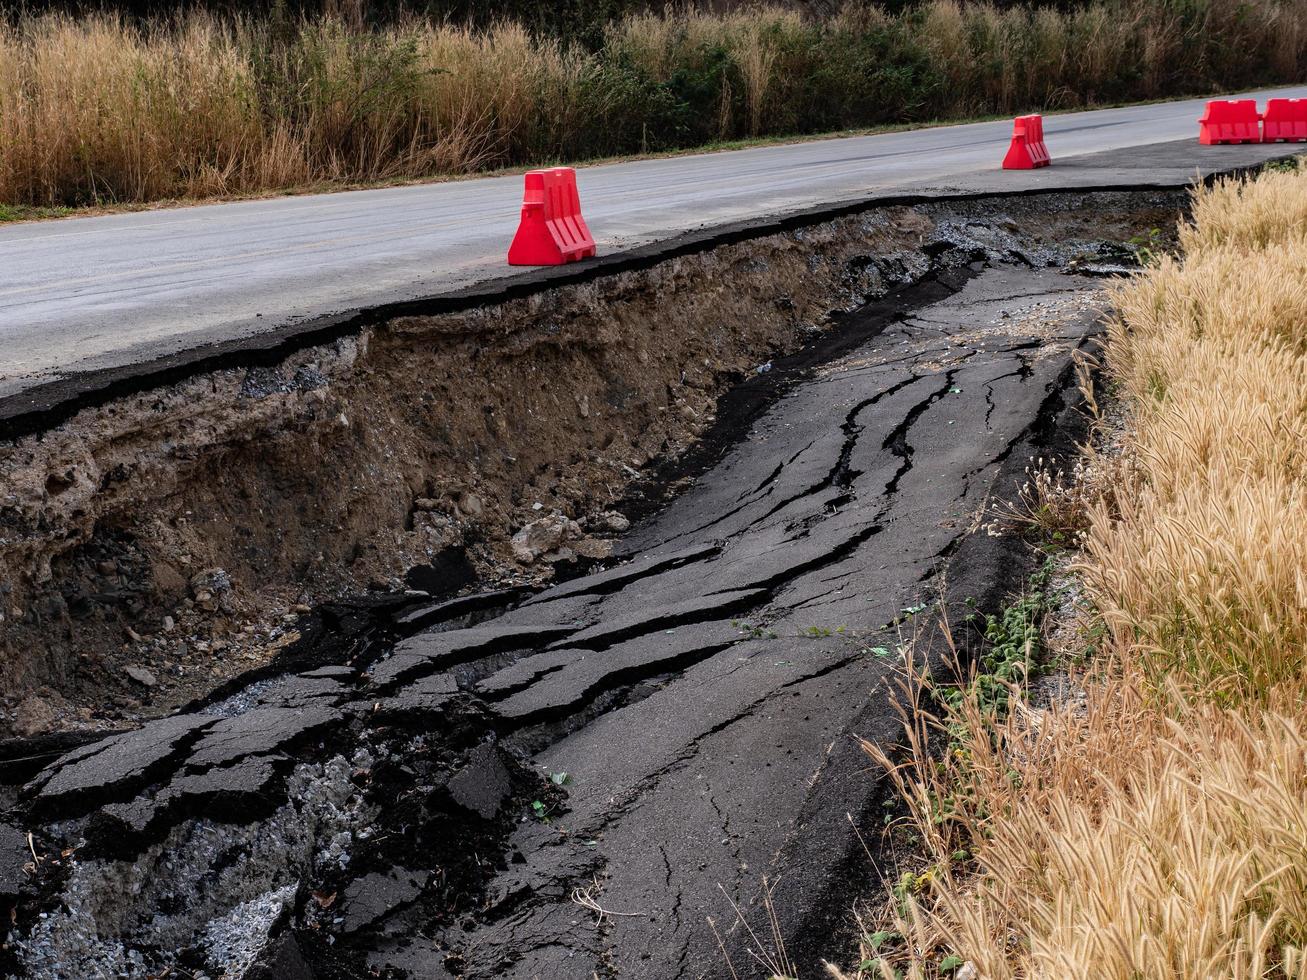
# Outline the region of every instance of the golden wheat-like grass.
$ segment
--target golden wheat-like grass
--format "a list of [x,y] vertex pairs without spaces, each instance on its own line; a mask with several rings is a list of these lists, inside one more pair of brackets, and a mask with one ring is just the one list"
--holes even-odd
[[[995,731],[991,721],[968,713],[961,760],[901,775],[917,821],[939,854],[930,886],[905,907],[898,926],[922,952],[909,967],[910,977],[930,977],[943,956],[956,952],[985,980],[1086,977],[1122,980],[1144,977],[1197,979],[1307,976],[1307,789],[1307,734],[1302,717],[1224,710],[1208,702],[1190,703],[1177,691],[1170,692],[1164,710],[1146,690],[1148,680],[1128,674],[1090,686],[1083,704],[1037,712],[1018,710]],[[954,876],[948,854],[964,842],[974,848],[976,867]],[[954,806],[952,826],[936,824],[942,799]]]
[[[1088,510],[1078,572],[1108,633],[1103,652],[1083,679],[1083,697],[1039,711],[1021,701],[1006,719],[987,717],[972,703],[937,724],[918,720],[909,725],[909,762],[899,768],[875,745],[867,752],[892,771],[935,861],[924,887],[900,908],[896,924],[909,938],[900,962],[912,977],[934,977],[943,956],[957,955],[983,979],[1093,977],[1105,980],[1307,978],[1307,280],[1307,173],[1269,173],[1252,182],[1228,181],[1195,193],[1192,224],[1182,230],[1183,260],[1168,259],[1114,291],[1118,316],[1109,331],[1105,365],[1130,410],[1118,483]],[[951,857],[958,847],[971,848],[975,862],[958,871]],[[929,743],[953,737],[942,763]]]

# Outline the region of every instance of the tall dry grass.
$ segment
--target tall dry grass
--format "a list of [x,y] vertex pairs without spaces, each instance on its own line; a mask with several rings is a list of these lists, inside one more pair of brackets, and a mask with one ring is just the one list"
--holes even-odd
[[1184,262],[1166,258],[1142,280],[1116,291],[1121,316],[1108,333],[1107,366],[1136,411],[1130,446],[1141,478],[1137,492],[1117,498],[1118,513],[1095,512],[1086,543],[1085,577],[1117,641],[1139,650],[1143,667],[1160,676],[1179,670],[1233,703],[1262,699],[1276,684],[1298,682],[1307,663],[1307,331],[1307,179],[1297,174],[1268,174],[1252,184],[1226,183],[1196,200],[1196,224],[1181,231]]
[[[906,897],[895,926],[907,939],[907,948],[866,974],[890,980],[897,966],[910,978],[939,977],[941,964],[969,963],[975,979],[1067,978],[1212,980],[1307,977],[1307,722],[1302,714],[1228,710],[1172,692],[1162,708],[1144,678],[1129,671],[1088,687],[1085,700],[1073,709],[1017,710],[998,726],[966,708],[952,721],[962,729],[959,745],[941,763],[920,745],[922,766],[895,770],[935,862],[918,893]],[[960,867],[954,859],[960,849],[970,849],[975,860]]]
[[802,18],[791,9],[762,6],[718,14],[681,6],[626,17],[595,31],[583,25],[571,39],[504,22],[474,28],[410,17],[382,26],[367,26],[358,3],[328,3],[321,18],[290,19],[276,7],[264,18],[226,18],[198,12],[138,23],[101,13],[82,16],[13,14],[0,22],[0,203],[47,205],[253,192],[318,182],[351,182],[465,173],[487,168],[683,147],[742,137],[788,134],[1192,93],[1302,77],[1307,65],[1307,0],[1137,0],[1097,0],[1070,11],[935,0],[893,15],[874,5],[852,4],[831,19]]
[[538,118],[564,120],[584,79],[584,61],[557,41],[532,38],[521,25],[503,24],[485,31],[412,22],[373,32],[353,29],[336,20],[305,21],[285,37],[268,24],[248,20],[225,22],[203,13],[141,29],[110,15],[31,17],[0,31],[0,201],[24,203],[79,203],[91,200],[145,200],[277,189],[318,181],[345,182],[467,172],[548,151],[537,143]]
[[[1110,326],[1105,366],[1130,411],[1122,464],[1111,469],[1129,480],[1089,509],[1079,573],[1106,630],[1105,651],[1084,676],[1084,698],[1037,711],[1021,700],[1006,718],[987,717],[972,700],[938,723],[914,722],[908,763],[900,767],[873,745],[867,751],[892,770],[936,863],[916,895],[905,896],[896,925],[908,938],[899,958],[911,977],[937,976],[947,955],[968,963],[975,978],[1303,978],[1307,969],[1307,173],[1269,173],[1252,182],[1229,181],[1195,195],[1193,224],[1181,230],[1183,259],[1167,259],[1115,291],[1119,318]],[[928,743],[943,737],[956,739],[941,760]],[[959,867],[952,859],[959,848],[971,850],[975,862]]]

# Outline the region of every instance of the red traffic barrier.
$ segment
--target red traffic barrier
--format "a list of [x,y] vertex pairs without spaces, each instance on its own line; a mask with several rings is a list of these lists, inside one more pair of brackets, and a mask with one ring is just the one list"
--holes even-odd
[[510,265],[556,265],[574,261],[596,254],[594,241],[582,216],[574,171],[571,167],[527,172],[519,227],[508,252],[507,260]]
[[1294,99],[1280,98],[1268,100],[1266,112],[1263,117],[1263,142],[1270,143],[1281,141],[1294,142],[1307,142],[1307,98]]
[[1047,166],[1052,162],[1044,140],[1042,116],[1035,114],[1015,118],[1014,131],[1011,144],[1002,165],[1003,169],[1032,169]]
[[1200,145],[1251,143],[1261,142],[1260,118],[1255,100],[1214,100],[1207,103],[1204,115],[1200,122]]

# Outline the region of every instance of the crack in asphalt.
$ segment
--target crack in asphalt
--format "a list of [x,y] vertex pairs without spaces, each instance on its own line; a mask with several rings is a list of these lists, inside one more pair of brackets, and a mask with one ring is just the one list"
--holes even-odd
[[943,385],[927,397],[910,408],[903,419],[884,440],[882,448],[890,451],[902,461],[885,486],[883,496],[888,499],[897,494],[900,481],[912,468],[913,447],[907,440],[907,436],[915,423],[935,402],[942,398],[952,388],[957,369],[946,371]]

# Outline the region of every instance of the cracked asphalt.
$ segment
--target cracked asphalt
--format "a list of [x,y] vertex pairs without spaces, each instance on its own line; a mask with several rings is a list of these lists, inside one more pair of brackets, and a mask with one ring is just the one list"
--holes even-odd
[[[462,956],[478,975],[587,978],[607,965],[624,977],[723,976],[726,964],[704,920],[712,915],[729,930],[735,917],[724,895],[746,909],[757,901],[761,877],[790,873],[779,858],[808,799],[825,777],[831,746],[858,733],[849,727],[893,668],[891,652],[913,627],[894,624],[910,609],[935,600],[934,580],[977,518],[1005,461],[1063,401],[1071,355],[1092,337],[1095,318],[1084,303],[1086,283],[1053,273],[999,268],[970,280],[957,295],[903,321],[793,391],[760,420],[742,443],[656,520],[627,538],[627,553],[652,570],[611,590],[604,574],[541,597],[497,621],[507,626],[575,624],[578,633],[487,677],[466,679],[504,719],[515,722],[526,708],[566,717],[625,680],[670,673],[647,696],[604,713],[536,753],[540,768],[570,774],[566,836],[526,826],[520,832],[527,863],[491,887],[491,897],[529,892],[538,898],[515,905],[509,927],[495,921],[463,937]],[[597,929],[594,916],[551,900],[561,876],[569,881],[599,878],[600,905],[614,913]],[[1002,314],[1033,299],[1066,310],[1064,322],[1031,335]],[[642,622],[596,654],[576,641],[607,624]],[[830,841],[829,859],[847,860],[849,841]],[[663,556],[683,556],[672,568],[655,568]]]
[[[72,751],[35,774],[9,818],[52,854],[80,839],[82,849],[36,869],[52,911],[16,945],[18,962],[34,976],[76,976],[90,964],[140,976],[169,956],[209,976],[290,978],[360,976],[574,978],[696,978],[754,969],[733,905],[755,917],[766,878],[776,886],[778,913],[799,961],[813,965],[873,869],[844,814],[863,814],[875,798],[876,777],[860,759],[852,736],[893,737],[888,691],[899,645],[929,617],[931,604],[975,596],[988,609],[1020,575],[1011,547],[977,530],[988,501],[1009,494],[1029,456],[1048,451],[1075,410],[1073,353],[1093,343],[1101,314],[1094,281],[1048,269],[974,263],[947,270],[916,310],[863,327],[863,341],[832,361],[804,372],[692,486],[626,536],[609,568],[530,595],[504,593],[404,610],[390,625],[405,638],[372,647],[354,666],[327,666],[261,682],[235,696]],[[180,942],[192,905],[206,916],[202,941]],[[246,825],[234,841],[212,842],[214,821]],[[127,892],[131,906],[105,927],[103,908]]]

